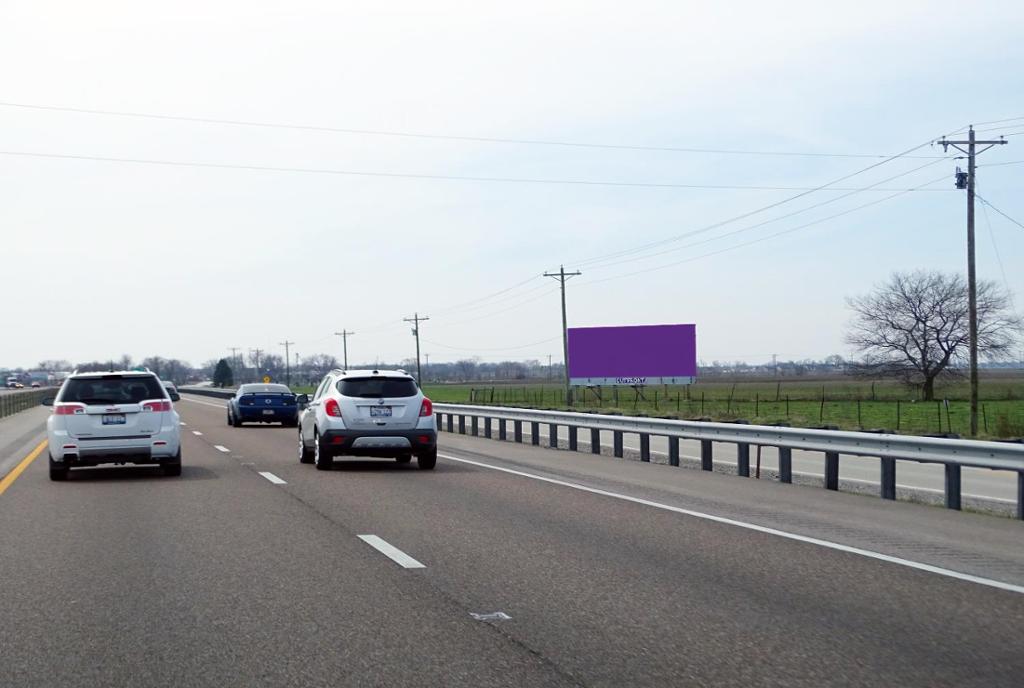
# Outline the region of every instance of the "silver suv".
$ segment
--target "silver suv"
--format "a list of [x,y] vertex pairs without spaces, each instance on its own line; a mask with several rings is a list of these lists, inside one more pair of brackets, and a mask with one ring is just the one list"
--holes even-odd
[[437,457],[437,436],[431,401],[424,396],[413,378],[403,371],[352,371],[332,370],[324,379],[311,398],[300,394],[296,401],[305,408],[299,417],[298,448],[300,463],[314,463],[319,470],[327,470],[332,466],[334,457],[339,455],[393,457],[400,463],[407,463],[415,453],[419,468],[429,470],[435,468]]
[[153,373],[142,371],[72,374],[66,379],[55,398],[44,399],[42,404],[54,407],[47,424],[51,480],[64,480],[71,467],[116,463],[159,464],[167,476],[181,475],[180,419],[165,388]]

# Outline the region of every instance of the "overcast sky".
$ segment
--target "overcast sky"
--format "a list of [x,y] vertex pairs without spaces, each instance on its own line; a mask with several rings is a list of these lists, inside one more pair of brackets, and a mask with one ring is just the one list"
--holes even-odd
[[[545,270],[581,269],[568,287],[569,326],[696,322],[699,358],[757,361],[845,354],[846,296],[865,291],[895,269],[965,270],[965,194],[951,188],[956,161],[935,161],[942,148],[925,148],[837,184],[845,190],[877,184],[888,191],[820,191],[689,237],[683,235],[793,197],[800,191],[592,185],[206,168],[0,154],[1,366],[30,366],[47,357],[78,361],[159,354],[199,363],[239,347],[281,352],[287,339],[300,354],[341,353],[336,330],[352,329],[351,360],[398,360],[414,355],[414,340],[401,318],[424,313],[423,346],[433,362],[475,355],[487,360],[561,357],[559,298]],[[1024,116],[1024,2],[1002,2],[556,2],[70,2],[0,0],[0,102],[413,134],[570,142],[641,147],[877,155],[898,153],[971,124]],[[42,110],[0,105],[0,150],[9,152],[404,175],[691,185],[814,188],[883,160],[866,157],[780,156],[524,144],[217,124]],[[1006,284],[1024,303],[1024,229],[978,207],[979,275]],[[1024,164],[979,168],[979,194],[1024,223]],[[984,164],[1024,160],[1023,134],[979,159]],[[981,125],[987,135],[1024,133],[1024,120]],[[672,238],[645,253],[621,253]],[[924,190],[884,198],[932,182]]]

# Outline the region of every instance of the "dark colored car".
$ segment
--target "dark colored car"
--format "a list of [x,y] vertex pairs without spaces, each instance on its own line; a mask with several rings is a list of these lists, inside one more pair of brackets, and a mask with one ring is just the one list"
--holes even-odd
[[296,427],[298,419],[298,406],[296,402],[296,395],[291,392],[287,386],[280,384],[258,384],[243,384],[237,391],[235,396],[228,401],[227,412],[227,425],[238,427],[245,423],[274,423],[279,422],[288,427]]

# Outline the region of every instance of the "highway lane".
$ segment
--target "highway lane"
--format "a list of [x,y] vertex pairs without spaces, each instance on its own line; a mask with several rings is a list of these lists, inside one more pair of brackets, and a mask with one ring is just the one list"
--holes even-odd
[[[274,427],[227,428],[219,400],[197,399],[178,403],[185,425],[185,470],[181,481],[148,476],[145,469],[104,469],[98,476],[51,485],[38,461],[0,499],[0,552],[0,581],[18,594],[7,600],[0,640],[0,661],[18,669],[16,685],[356,685],[1017,685],[1023,666],[1024,595],[482,467],[479,463],[777,527],[1024,585],[1024,531],[1013,521],[810,489],[443,435],[443,457],[434,473],[385,461],[353,461],[325,473],[297,462],[293,430]],[[373,533],[426,566],[405,570],[358,538]],[[469,614],[501,611],[511,619],[480,623]],[[142,641],[106,643],[96,638],[142,637]]]

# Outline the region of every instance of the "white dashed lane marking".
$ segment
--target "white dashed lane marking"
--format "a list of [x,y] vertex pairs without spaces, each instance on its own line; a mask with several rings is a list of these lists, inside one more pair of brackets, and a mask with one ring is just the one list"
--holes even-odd
[[214,445],[214,446],[217,450],[225,453],[229,453],[230,451],[229,449],[221,445]]
[[391,545],[376,535],[368,534],[366,535],[357,535],[362,540],[404,568],[410,569],[417,568],[425,568],[425,565]]
[[258,473],[272,483],[280,485],[286,484],[286,482],[274,474],[270,472],[262,472],[262,471]]

